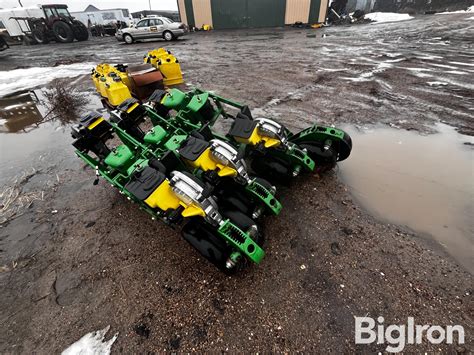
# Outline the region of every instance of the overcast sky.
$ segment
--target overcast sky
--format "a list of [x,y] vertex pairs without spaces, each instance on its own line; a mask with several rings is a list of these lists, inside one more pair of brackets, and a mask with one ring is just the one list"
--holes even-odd
[[[132,12],[149,9],[149,0],[21,0],[23,6],[29,6],[39,4],[67,4],[70,11],[83,11],[90,3],[100,9],[123,8],[127,8]],[[177,10],[177,0],[150,0],[152,10]],[[17,0],[0,0],[0,8],[7,8],[20,6]]]

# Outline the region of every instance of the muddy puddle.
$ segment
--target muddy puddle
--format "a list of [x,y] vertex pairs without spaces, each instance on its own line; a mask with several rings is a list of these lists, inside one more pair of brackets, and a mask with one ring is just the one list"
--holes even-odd
[[0,163],[2,167],[0,174],[0,183],[5,183],[29,168],[41,169],[53,165],[57,165],[61,157],[71,156],[72,151],[69,125],[76,120],[79,115],[88,110],[95,110],[101,107],[100,100],[93,95],[87,95],[87,104],[74,115],[63,117],[57,115],[50,111],[50,106],[43,90],[39,90],[22,91],[0,99]]
[[354,146],[350,159],[339,164],[339,173],[342,179],[350,188],[352,195],[371,213],[379,218],[395,224],[405,225],[442,245],[448,253],[470,272],[474,274],[474,225],[472,220],[474,195],[473,183],[474,179],[473,146],[474,138],[457,133],[454,128],[443,124],[439,124],[434,127],[440,133],[423,136],[415,132],[390,128],[357,129],[353,127],[346,128],[353,138]]

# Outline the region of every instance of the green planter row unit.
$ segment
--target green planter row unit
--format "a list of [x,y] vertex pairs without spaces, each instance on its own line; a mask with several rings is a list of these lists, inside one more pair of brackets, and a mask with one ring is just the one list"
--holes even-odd
[[[306,172],[326,170],[349,156],[352,146],[350,137],[343,131],[335,128],[314,125],[295,134],[276,121],[268,118],[254,118],[248,106],[199,89],[185,93],[177,89],[155,91],[144,104],[132,98],[125,101],[107,115],[92,112],[82,118],[80,122],[72,127],[73,144],[77,155],[95,171],[97,179],[102,178],[154,219],[160,220],[166,224],[180,227],[181,234],[199,253],[224,272],[233,273],[251,264],[259,264],[264,257],[262,223],[264,216],[279,214],[283,206],[277,196],[277,185],[288,183],[297,176]],[[225,121],[229,121],[230,128],[222,130]]]

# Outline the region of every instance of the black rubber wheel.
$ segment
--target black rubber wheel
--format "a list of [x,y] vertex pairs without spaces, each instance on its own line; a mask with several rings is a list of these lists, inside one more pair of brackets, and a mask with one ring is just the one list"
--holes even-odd
[[89,37],[89,33],[87,27],[81,22],[77,20],[74,20],[73,23],[73,28],[75,39],[78,41],[83,41],[88,40]]
[[217,197],[219,207],[226,209],[236,209],[247,215],[251,216],[253,212],[253,209],[255,206],[242,189],[242,185],[238,184],[231,178],[219,178],[214,190],[213,194]]
[[56,21],[55,23],[54,21],[52,28],[57,41],[61,43],[69,43],[73,41],[74,39],[74,34],[73,30],[70,25],[62,21]]
[[315,161],[316,167],[325,166],[334,166],[337,160],[337,153],[334,149],[330,148],[326,150],[316,145],[310,144],[300,144],[299,147],[307,150],[308,155]]
[[164,40],[167,41],[171,41],[175,39],[175,37],[173,33],[172,32],[167,30],[168,31],[164,31],[162,35]]
[[132,44],[134,41],[133,37],[129,34],[124,34],[123,37],[125,43],[128,44]]
[[[244,257],[241,258],[239,263],[233,268],[229,270],[226,266],[226,262],[234,250],[217,232],[215,228],[212,227],[201,219],[193,218],[183,228],[181,232],[184,239],[193,247],[205,258],[226,274],[233,274],[242,269],[248,265],[248,260]],[[241,229],[246,230],[252,225],[257,225],[254,221],[239,211],[228,211],[224,211],[223,216],[226,218],[231,218],[233,222]],[[255,241],[258,245],[262,245],[263,241],[263,235],[258,233]]]
[[49,43],[49,39],[46,34],[43,28],[37,28],[32,31],[32,36],[35,41],[39,44],[47,44]]
[[252,160],[251,165],[252,169],[257,175],[262,177],[272,182],[284,184],[289,184],[293,177],[290,164],[284,160],[276,157],[273,157],[267,154],[268,155],[256,157]]
[[352,140],[349,134],[345,132],[344,133],[343,139],[341,142],[339,148],[339,154],[338,161],[342,161],[349,157],[350,154],[352,149]]
[[220,204],[223,208],[230,209],[235,209],[248,216],[251,216],[255,207],[253,203],[245,196],[241,194],[235,194],[229,194],[222,199],[222,203]]
[[184,226],[181,232],[184,239],[204,257],[222,271],[226,271],[226,261],[232,252],[232,248],[215,232],[217,231],[200,219],[192,219]]
[[[342,161],[348,158],[351,152],[352,148],[352,141],[350,136],[345,132],[342,140],[333,141],[333,145],[331,147],[333,153],[336,154],[336,161]],[[318,158],[328,154],[329,153],[323,154],[322,151],[322,147],[323,143],[319,142],[305,141],[297,144],[302,148],[306,148],[311,158],[316,161]]]

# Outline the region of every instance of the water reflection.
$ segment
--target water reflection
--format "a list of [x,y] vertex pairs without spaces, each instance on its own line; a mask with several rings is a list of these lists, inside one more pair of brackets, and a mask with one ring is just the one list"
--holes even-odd
[[21,132],[25,133],[37,128],[43,120],[44,110],[42,114],[39,108],[39,98],[36,91],[26,91],[7,97],[0,99],[0,133],[16,133]]

